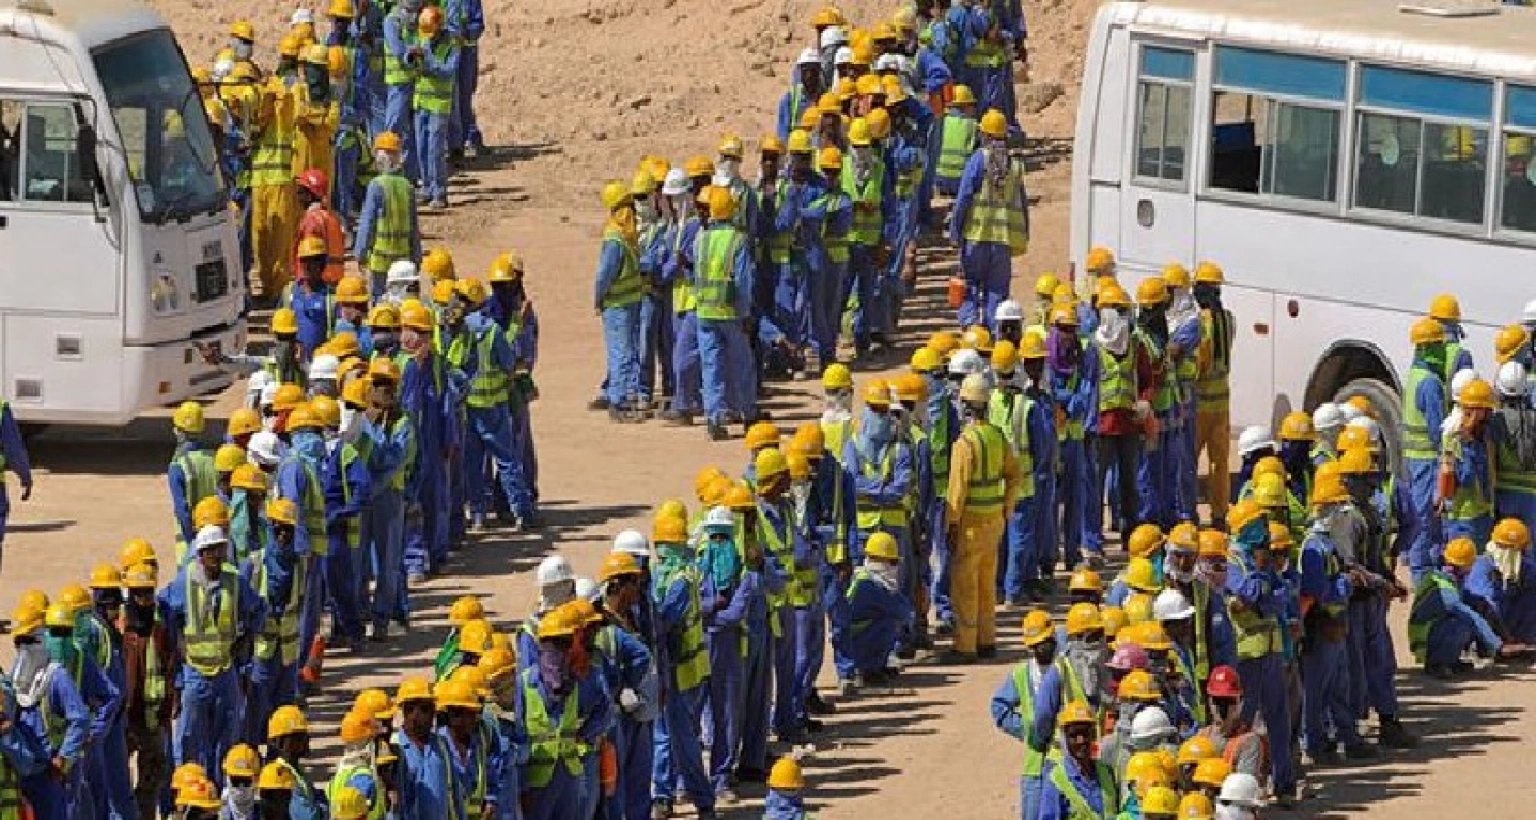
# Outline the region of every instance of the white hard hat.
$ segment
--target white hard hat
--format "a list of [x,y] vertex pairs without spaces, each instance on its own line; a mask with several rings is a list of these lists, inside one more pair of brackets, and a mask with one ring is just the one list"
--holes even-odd
[[1155,620],[1160,621],[1180,620],[1194,616],[1197,612],[1184,594],[1176,589],[1170,588],[1164,590],[1158,594],[1153,603],[1153,616]]
[[309,368],[308,376],[311,381],[318,380],[334,380],[338,378],[339,360],[336,356],[329,354],[319,354],[314,357]]
[[272,386],[275,391],[275,380],[273,376],[265,370],[259,370],[249,376],[247,383],[247,393],[261,394],[267,387]]
[[388,269],[386,281],[388,285],[419,283],[419,276],[417,266],[409,260],[399,260],[392,263]]
[[894,54],[883,54],[875,60],[874,69],[876,72],[888,70],[899,70],[900,66],[899,62]]
[[962,349],[955,352],[948,364],[948,370],[951,375],[962,376],[981,373],[985,370],[985,365],[977,351],[970,349]]
[[1161,707],[1151,706],[1140,710],[1133,719],[1131,729],[1131,739],[1135,741],[1158,741],[1169,737],[1174,731],[1169,717]]
[[[848,34],[841,26],[829,26],[821,32],[819,44],[822,49],[827,48],[844,45],[848,42]],[[850,51],[850,61],[852,56]]]
[[705,528],[723,528],[734,529],[735,523],[734,516],[726,506],[715,506],[706,513],[702,523]]
[[195,551],[200,552],[206,549],[217,546],[227,546],[229,542],[226,532],[223,528],[215,525],[208,525],[200,529],[195,536],[194,547]]
[[1312,422],[1315,430],[1332,430],[1341,427],[1345,424],[1345,419],[1339,405],[1332,402],[1324,402],[1315,409],[1312,415]]
[[1381,441],[1380,427],[1376,421],[1367,416],[1362,416],[1350,420],[1347,426],[1362,428],[1370,435],[1371,439],[1379,445]]
[[686,171],[680,167],[670,168],[665,176],[662,189],[662,193],[667,196],[675,196],[690,192],[690,183]]
[[796,62],[797,65],[805,65],[820,66],[820,55],[816,49],[807,47],[800,52]]
[[618,534],[613,541],[611,553],[623,553],[638,557],[648,557],[650,553],[649,548],[649,543],[645,535],[636,529],[626,529]]
[[594,601],[601,595],[601,591],[597,584],[593,579],[586,577],[578,577],[575,582],[575,593],[577,598],[590,601]]
[[1463,368],[1455,373],[1451,380],[1450,389],[1453,402],[1459,400],[1462,392],[1468,384],[1479,378],[1478,372],[1469,368]]
[[1223,781],[1218,798],[1219,802],[1246,808],[1259,808],[1262,795],[1258,781],[1253,775],[1240,772],[1235,772],[1228,775]]
[[571,566],[565,557],[558,555],[545,557],[536,568],[536,582],[538,586],[544,587],[563,582],[572,582],[576,579]]
[[1526,395],[1528,391],[1527,378],[1527,371],[1521,363],[1514,361],[1509,361],[1500,366],[1497,375],[1497,388],[1501,395],[1512,398]]
[[1266,448],[1275,449],[1276,444],[1268,428],[1261,426],[1255,425],[1243,428],[1238,441],[1238,452],[1240,456],[1245,456],[1253,452]]
[[853,63],[854,59],[854,54],[852,49],[846,46],[841,46],[836,51],[834,57],[834,64],[840,65]]
[[1015,300],[1011,299],[1007,299],[999,303],[994,312],[994,321],[1023,321],[1024,317],[1024,312],[1021,304]]
[[281,441],[275,433],[263,430],[256,433],[252,436],[247,445],[248,460],[253,464],[259,467],[270,467],[275,465],[281,460]]
[[278,384],[274,381],[270,381],[261,387],[259,394],[259,405],[263,407],[270,407],[274,402]]
[[301,7],[293,12],[289,23],[294,26],[302,24],[313,24],[314,20],[313,11],[307,8]]
[[1532,300],[1526,303],[1522,311],[1522,323],[1530,325],[1536,325],[1536,300]]

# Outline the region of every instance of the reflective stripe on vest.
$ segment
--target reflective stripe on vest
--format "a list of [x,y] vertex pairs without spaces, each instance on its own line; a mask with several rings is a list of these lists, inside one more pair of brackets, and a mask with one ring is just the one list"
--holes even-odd
[[293,148],[294,130],[282,128],[280,122],[274,122],[262,129],[257,138],[252,156],[250,177],[252,186],[287,186],[293,184]]
[[1223,309],[1221,321],[1217,322],[1211,310],[1204,308],[1201,312],[1201,333],[1209,347],[1210,354],[1207,360],[1200,364],[1196,384],[1197,408],[1202,411],[1220,411],[1229,409],[1230,386],[1229,381],[1230,369],[1232,317],[1230,311]]
[[832,233],[830,218],[834,212],[848,206],[847,195],[840,191],[828,191],[812,202],[810,208],[821,209],[825,215],[821,228],[821,239],[828,260],[834,264],[846,264],[849,260],[849,235],[846,230],[836,234]]
[[413,189],[409,180],[397,173],[377,175],[371,184],[378,185],[382,194],[382,209],[373,226],[373,234],[367,262],[368,270],[375,272],[386,272],[392,263],[409,257],[411,253],[411,213]]
[[1101,345],[1097,349],[1100,360],[1099,393],[1098,408],[1101,413],[1111,410],[1129,410],[1136,404],[1136,383],[1135,360],[1130,350],[1125,356],[1116,358]]
[[1006,441],[1020,463],[1020,481],[1018,494],[1020,498],[1034,497],[1033,459],[1030,452],[1027,419],[1032,402],[1020,394],[1009,395],[1001,390],[994,390],[991,395],[988,411],[988,421],[1002,432]]
[[[390,86],[409,85],[415,80],[415,70],[403,60],[395,57],[385,44],[381,42],[378,49],[383,55],[384,83]],[[407,50],[418,44],[414,21],[400,25],[400,36],[403,47]]]
[[[784,265],[790,262],[794,236],[789,231],[781,232],[770,226],[764,243],[769,261],[777,265]],[[783,209],[787,186],[779,185],[774,196],[774,202],[776,209]]]
[[738,318],[735,303],[734,264],[743,241],[740,232],[728,225],[713,225],[697,237],[695,257],[696,285],[695,296],[698,319],[710,320],[732,320]]
[[183,638],[186,663],[207,678],[228,670],[232,661],[232,649],[236,636],[236,614],[239,608],[239,579],[227,567],[221,571],[218,583],[218,613],[210,619],[207,610],[213,601],[200,584],[194,581],[189,571],[184,579],[185,591],[186,621]]
[[1453,581],[1438,570],[1432,570],[1424,576],[1415,589],[1414,597],[1409,616],[1408,633],[1410,648],[1416,660],[1420,663],[1424,663],[1427,646],[1427,639],[1430,631],[1446,614],[1441,606],[1437,614],[1430,614],[1428,603],[1438,598],[1441,592],[1447,592],[1459,596],[1460,592]]
[[[789,543],[769,522],[764,510],[759,507],[756,519],[755,537],[765,553],[772,555],[781,567],[787,571],[793,564],[793,554]],[[798,582],[796,576],[789,574],[784,587],[780,592],[766,591],[766,597],[771,611],[777,611],[783,608],[786,603],[792,603],[798,592]],[[770,624],[774,629],[774,636],[778,638],[777,619],[773,619]],[[738,538],[737,543],[745,549],[745,541]],[[738,517],[738,530],[742,525],[743,519]]]
[[1518,447],[1523,436],[1536,435],[1536,416],[1531,417],[1532,424],[1528,426],[1522,423],[1521,418],[1528,410],[1522,408],[1513,410],[1499,410],[1498,415],[1508,435],[1496,436],[1493,456],[1497,481],[1496,488],[1498,493],[1508,493],[1524,495],[1536,495],[1536,465],[1527,465],[1522,461]]
[[[305,477],[304,497],[300,499],[288,499],[296,504],[304,521],[305,530],[310,540],[310,553],[324,557],[328,550],[324,495],[318,475],[305,460],[295,455],[288,457],[298,464]],[[280,492],[277,497],[283,497]]]
[[1439,458],[1435,441],[1439,431],[1430,431],[1424,414],[1417,405],[1418,387],[1428,378],[1439,378],[1416,360],[1410,369],[1403,397],[1402,428],[1401,448],[1404,459],[1433,460]]
[[975,119],[957,112],[950,112],[944,119],[940,152],[934,175],[939,179],[957,182],[963,175],[966,165],[978,142],[978,124]]
[[385,814],[387,801],[380,786],[380,779],[376,769],[370,766],[358,765],[341,766],[328,785],[326,792],[328,803],[332,806],[336,805],[340,791],[359,775],[366,775],[374,784],[374,795],[366,820],[382,820]]
[[166,670],[162,667],[152,625],[150,633],[145,638],[145,658],[143,687],[142,691],[145,704],[145,718],[147,726],[152,729],[158,726],[160,704],[164,702],[167,686]]
[[1116,783],[1113,771],[1109,767],[1095,761],[1093,764],[1096,781],[1100,791],[1102,811],[1096,812],[1092,809],[1086,797],[1079,793],[1071,778],[1067,774],[1065,766],[1060,763],[1054,766],[1049,778],[1056,789],[1068,802],[1069,810],[1066,820],[1107,820],[1117,815],[1117,798]]
[[[907,512],[904,505],[899,502],[892,506],[881,506],[868,501],[861,497],[856,500],[856,523],[860,530],[871,531],[887,527],[899,528],[907,525]],[[860,460],[859,468],[866,477],[872,478],[878,475],[883,480],[889,478],[894,467],[896,443],[889,444],[878,466],[867,462],[861,454],[855,456]]]
[[936,497],[941,498],[947,493],[952,445],[949,435],[950,413],[941,411],[931,421],[928,433],[931,473]]
[[[1035,695],[1031,669],[1034,665],[1033,660],[1027,660],[1015,665],[1011,678],[1019,700],[1018,709],[1023,727],[1031,727],[1034,722],[1034,699]],[[1028,777],[1037,777],[1041,774],[1046,756],[1046,752],[1035,750],[1026,739],[1024,746],[1023,776]]]
[[[1256,659],[1282,650],[1282,643],[1277,620],[1272,617],[1261,616],[1253,610],[1239,606],[1234,595],[1227,600],[1229,618],[1235,631],[1238,657],[1242,660]],[[1230,570],[1244,575],[1251,571],[1246,563],[1247,559],[1238,551],[1233,550]]]
[[[417,110],[444,116],[451,114],[454,101],[454,74],[443,77],[437,77],[423,71],[417,78],[414,89],[413,105]],[[451,56],[454,45],[446,35],[440,42],[431,45],[432,54],[437,62],[446,63]]]
[[[1491,515],[1493,511],[1492,495],[1493,477],[1491,460],[1485,460],[1483,474],[1466,483],[1457,481],[1452,495],[1445,505],[1443,515],[1447,520],[1467,521]],[[1444,438],[1444,453],[1458,463],[1463,461],[1465,446],[1458,430],[1446,431]]]
[[184,499],[189,515],[194,511],[198,503],[206,498],[216,495],[218,490],[218,477],[213,458],[205,449],[190,449],[173,458],[172,464],[181,470],[185,491]]
[[[1149,335],[1138,328],[1133,337],[1146,351],[1151,364],[1154,375],[1160,375],[1158,386],[1150,401],[1153,412],[1166,413],[1172,409],[1175,397],[1174,376],[1172,367],[1167,355],[1167,343],[1160,344]],[[1127,359],[1135,358],[1128,355]]]
[[[299,558],[295,564],[289,595],[281,616],[276,618],[269,612],[254,642],[254,655],[259,660],[270,660],[281,650],[281,663],[285,666],[294,664],[298,657],[300,595],[305,580],[306,562]],[[255,582],[254,587],[264,602],[270,600],[269,577],[264,561],[265,555],[263,550],[251,554],[250,558]]]
[[1022,199],[1024,171],[1021,161],[1010,159],[1008,173],[1001,186],[994,184],[990,178],[983,177],[965,219],[963,235],[966,241],[974,243],[986,242],[1007,245],[1012,253],[1019,254],[1027,250],[1028,236],[1024,213],[1027,204]]
[[[686,275],[680,273],[676,277],[673,284],[673,309],[675,313],[686,313],[696,310],[696,300],[693,289]],[[674,229],[672,248],[672,258],[682,259],[683,239],[686,233],[687,221],[677,223]],[[697,242],[697,233],[694,240]]]
[[617,243],[621,251],[621,260],[619,273],[602,296],[601,304],[604,309],[626,306],[640,301],[644,294],[644,281],[640,274],[636,250],[616,228],[605,228],[603,235],[603,243]]
[[525,711],[524,718],[529,744],[529,758],[526,766],[527,786],[534,789],[544,788],[552,782],[556,764],[563,762],[569,775],[574,778],[580,778],[584,770],[583,758],[588,746],[579,739],[579,687],[573,688],[566,699],[558,725],[552,720],[543,698],[533,681],[534,668],[528,668],[523,670],[523,682]]
[[[853,200],[853,222],[849,236],[854,244],[871,246],[880,244],[883,215],[881,207],[885,169],[884,164],[877,159],[871,157],[869,174],[861,192],[857,182],[851,150],[844,158],[841,177],[842,190]],[[858,204],[871,192],[874,198],[869,209],[861,209]]]
[[495,364],[493,355],[500,328],[492,323],[487,325],[474,339],[476,367],[470,381],[468,395],[464,401],[468,407],[480,409],[498,407],[507,402],[509,397],[510,375]]
[[701,576],[696,567],[682,567],[673,575],[658,578],[658,587],[665,591],[677,580],[682,579],[689,588],[689,605],[683,620],[683,628],[675,656],[671,659],[675,672],[675,683],[678,691],[691,691],[709,677],[709,660],[704,640],[699,592]]
[[[360,453],[357,447],[351,442],[342,443],[340,478],[344,504],[350,507],[355,490],[348,477],[349,473],[349,467],[360,458]],[[346,530],[345,538],[347,546],[354,549],[358,548],[361,544],[360,536],[361,532],[360,520],[361,516],[354,516],[352,520],[341,522]]]
[[960,436],[969,446],[973,459],[964,512],[975,515],[1000,515],[1004,513],[1006,489],[1004,478],[1005,449],[1007,445],[1004,434],[993,424],[977,422],[967,427]]

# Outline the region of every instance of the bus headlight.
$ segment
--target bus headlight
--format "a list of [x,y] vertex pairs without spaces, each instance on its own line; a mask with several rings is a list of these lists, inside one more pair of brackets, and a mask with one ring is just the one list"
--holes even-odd
[[150,294],[151,306],[154,313],[162,314],[180,310],[180,303],[181,297],[174,279],[168,272],[156,275]]

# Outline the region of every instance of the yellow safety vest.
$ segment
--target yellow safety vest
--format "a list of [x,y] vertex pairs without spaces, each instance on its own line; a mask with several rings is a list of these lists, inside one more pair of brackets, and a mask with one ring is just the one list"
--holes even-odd
[[413,190],[411,183],[397,172],[377,175],[371,184],[376,184],[381,188],[383,208],[374,223],[372,240],[367,261],[369,272],[385,273],[394,262],[409,258],[412,250],[411,241],[411,214]]
[[468,395],[464,401],[468,407],[480,409],[499,407],[509,400],[510,375],[494,363],[494,351],[499,332],[498,327],[491,323],[474,337],[477,365],[470,382]]
[[689,585],[689,607],[684,619],[684,626],[677,655],[672,661],[675,671],[675,683],[678,691],[690,691],[704,682],[709,676],[709,660],[705,645],[699,596],[701,577],[696,567],[683,567],[675,576],[661,579],[661,589],[667,589],[673,581],[680,577]]
[[341,790],[358,775],[365,775],[371,779],[375,786],[373,799],[366,820],[382,820],[385,814],[387,800],[384,795],[381,782],[377,770],[373,766],[355,765],[340,767],[327,787],[327,799],[330,805],[336,805]]
[[[413,95],[413,105],[415,109],[432,114],[446,116],[451,114],[454,101],[454,76],[437,77],[422,71],[417,77]],[[430,44],[431,51],[437,62],[445,62],[449,58],[454,47],[446,33],[439,42]]]
[[306,477],[304,499],[288,499],[297,505],[303,518],[306,533],[310,540],[310,552],[315,555],[323,556],[328,553],[327,530],[324,495],[318,475],[307,462],[295,455],[288,456],[297,462]]
[[[1493,478],[1491,456],[1483,474],[1475,477],[1473,482],[1464,484],[1458,481],[1452,495],[1444,509],[1444,517],[1453,520],[1470,520],[1485,516],[1491,516],[1493,512]],[[1463,458],[1464,444],[1457,430],[1449,430],[1443,435],[1442,441],[1444,453],[1456,462]]]
[[523,680],[525,712],[524,719],[530,746],[526,785],[535,789],[547,787],[553,779],[556,763],[563,763],[569,775],[574,778],[580,778],[584,771],[583,759],[589,750],[587,745],[579,739],[579,688],[574,688],[568,696],[558,723],[552,720],[547,707],[533,680],[534,668],[528,668],[523,671]]
[[[856,500],[856,522],[859,529],[870,532],[887,527],[894,528],[906,527],[908,514],[904,504],[899,502],[891,506],[881,506],[860,498]],[[856,455],[861,461],[860,468],[866,477],[873,477],[877,475],[887,479],[894,467],[894,459],[898,444],[893,442],[887,446],[878,466],[863,461],[862,456]]]
[[1022,196],[1024,171],[1021,161],[1010,158],[1007,177],[1001,186],[994,185],[989,179],[984,178],[978,187],[964,223],[963,236],[967,242],[1005,244],[1009,247],[1011,255],[1017,256],[1027,252],[1028,236],[1025,214],[1027,205]]
[[1438,459],[1439,451],[1436,442],[1439,431],[1430,431],[1427,420],[1417,404],[1418,388],[1425,379],[1437,375],[1416,362],[1410,369],[1403,396],[1402,429],[1401,445],[1403,458],[1423,461]]
[[[676,277],[673,284],[673,311],[679,315],[696,310],[696,301],[693,289],[688,280],[686,275],[679,273]],[[672,253],[674,257],[680,259],[685,232],[689,219],[676,223],[672,244]]]
[[965,441],[973,457],[973,464],[967,489],[964,513],[972,515],[1003,515],[1006,498],[1006,486],[1004,478],[1004,468],[1007,443],[1003,432],[990,422],[977,421],[968,426],[961,434],[960,439]]
[[[853,158],[851,153],[844,157],[841,174],[842,189],[853,201],[853,220],[849,238],[855,245],[874,246],[881,244],[883,216],[881,208],[885,167],[883,162],[876,158],[871,158],[871,171],[862,189],[858,186],[854,168]],[[861,204],[874,207],[860,208]]]
[[638,302],[644,297],[644,281],[640,274],[636,250],[615,228],[605,228],[603,236],[603,243],[617,243],[621,251],[621,267],[618,275],[611,283],[602,297],[602,305],[604,309],[627,306]]
[[[185,491],[184,500],[189,516],[201,500],[218,494],[218,477],[212,455],[203,449],[190,449],[175,457],[171,464],[180,469],[183,477]],[[3,470],[3,462],[0,462],[0,470]]]
[[841,190],[829,190],[812,202],[811,207],[822,209],[825,215],[821,227],[821,239],[828,261],[837,265],[846,265],[849,260],[849,235],[847,231],[835,234],[831,232],[830,217],[833,212],[844,206],[847,196]]
[[[1253,610],[1240,606],[1234,595],[1227,599],[1229,618],[1234,628],[1237,641],[1237,653],[1240,660],[1251,660],[1281,651],[1283,646],[1278,622],[1274,617],[1261,616]],[[1240,551],[1234,550],[1231,556],[1231,571],[1242,574],[1250,571],[1247,565],[1247,559]]]
[[186,615],[183,639],[186,662],[196,671],[206,677],[215,676],[230,668],[232,661],[232,649],[237,636],[236,620],[239,607],[239,584],[237,576],[227,566],[220,572],[217,614],[209,619],[207,610],[211,602],[200,584],[194,582],[189,571],[184,581]]
[[[270,611],[254,642],[254,655],[259,660],[266,661],[272,659],[281,650],[281,663],[285,666],[294,664],[298,660],[299,649],[298,645],[300,602],[301,591],[305,582],[306,562],[299,558],[295,564],[290,592],[281,616],[276,616]],[[254,588],[264,601],[269,600],[269,577],[264,562],[264,549],[251,554]]]
[[1223,310],[1223,321],[1219,326],[1210,310],[1204,308],[1201,312],[1201,327],[1203,342],[1209,352],[1198,364],[1198,376],[1196,380],[1197,410],[1204,412],[1228,410],[1230,393],[1229,376],[1230,372],[1232,317],[1230,311]]
[[290,91],[285,90],[274,104],[274,113],[268,122],[264,123],[256,137],[251,167],[251,186],[289,186],[293,185],[294,125],[292,119],[292,107],[296,104]]
[[164,700],[167,689],[167,680],[166,671],[162,667],[152,625],[149,635],[145,636],[146,651],[144,669],[143,697],[145,704],[145,718],[147,726],[152,729],[158,727],[159,707]]
[[1064,766],[1058,763],[1052,770],[1050,778],[1057,791],[1067,799],[1069,810],[1066,820],[1108,820],[1117,816],[1118,796],[1115,775],[1110,767],[1096,761],[1093,763],[1095,777],[1100,793],[1103,809],[1099,813],[1092,809],[1085,796],[1079,793],[1069,777]]
[[1112,410],[1128,410],[1135,406],[1136,398],[1136,378],[1134,349],[1129,349],[1123,357],[1116,358],[1101,345],[1097,347],[1100,360],[1099,393],[1098,405],[1101,413]]
[[940,154],[935,170],[935,175],[938,179],[957,182],[963,175],[966,166],[978,143],[978,124],[976,119],[951,110],[944,118]]
[[[759,541],[786,571],[790,570],[793,565],[793,553],[789,540],[784,537],[769,523],[763,510],[759,509],[757,517],[757,534]],[[771,609],[778,610],[787,602],[793,606],[802,607],[809,604],[808,596],[801,582],[801,576],[797,572],[786,572],[788,576],[784,590],[778,593],[768,592],[767,597]],[[786,516],[785,527],[792,526],[790,518]]]
[[[347,441],[341,445],[342,449],[340,474],[344,504],[351,506],[353,495],[355,490],[347,478],[349,467],[361,457],[361,453],[353,443]],[[346,529],[346,543],[349,548],[355,549],[361,546],[361,535],[360,516],[355,516],[351,521],[343,522]]]
[[[1133,335],[1133,340],[1144,348],[1155,372],[1160,372],[1162,376],[1150,402],[1153,410],[1158,413],[1166,413],[1173,407],[1175,392],[1175,376],[1172,364],[1168,358],[1166,344],[1159,345],[1151,336],[1138,328]],[[1134,362],[1134,355],[1126,357]]]
[[[409,65],[403,60],[396,57],[390,52],[385,43],[381,40],[376,48],[383,53],[384,65],[384,83],[390,86],[409,85],[415,81],[416,70]],[[414,22],[401,24],[401,36],[402,44],[407,50],[419,42],[415,30]]]
[[695,307],[698,318],[702,320],[727,321],[738,318],[735,301],[734,265],[743,242],[742,233],[727,224],[716,224],[703,231],[697,238],[695,257],[696,284],[694,289]]
[[991,425],[999,429],[1020,463],[1020,482],[1019,497],[1028,498],[1034,496],[1033,465],[1027,421],[1032,402],[1021,393],[1009,397],[1003,390],[993,390],[988,410],[988,419]]

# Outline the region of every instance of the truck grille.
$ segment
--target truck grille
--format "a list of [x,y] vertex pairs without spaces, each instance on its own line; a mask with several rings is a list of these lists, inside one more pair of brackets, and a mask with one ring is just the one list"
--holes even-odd
[[226,266],[223,260],[219,259],[198,264],[195,268],[196,284],[196,301],[201,302],[213,301],[222,297],[228,292],[228,280]]

